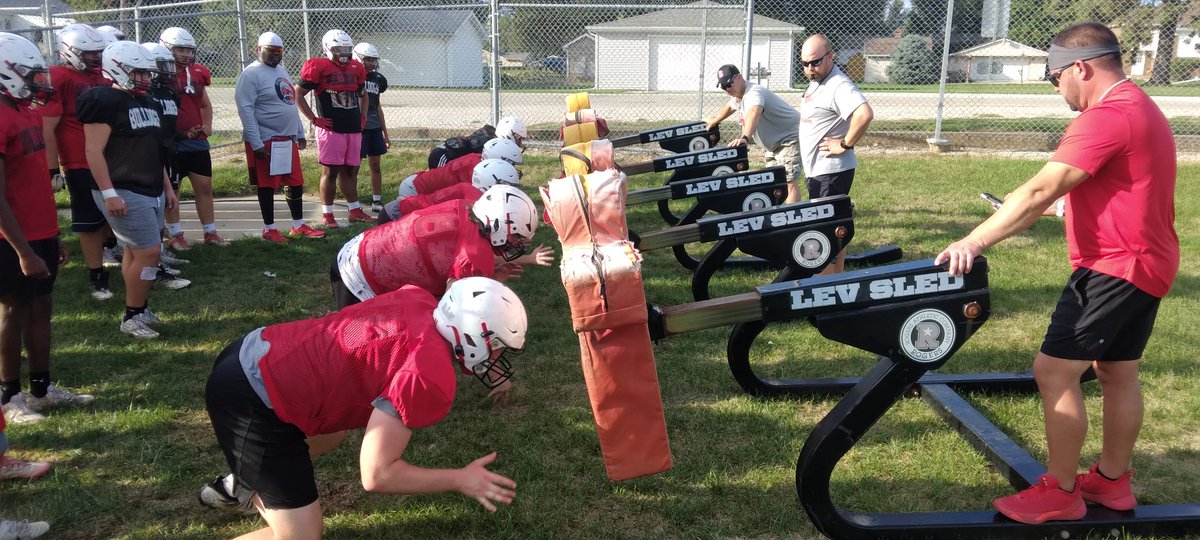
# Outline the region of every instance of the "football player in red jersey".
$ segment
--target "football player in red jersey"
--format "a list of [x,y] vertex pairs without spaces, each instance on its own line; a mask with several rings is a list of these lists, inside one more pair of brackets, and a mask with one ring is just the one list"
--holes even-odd
[[439,301],[420,287],[405,287],[324,317],[258,328],[225,348],[216,362],[206,388],[206,406],[217,437],[232,473],[202,487],[198,498],[205,506],[243,513],[260,513],[269,526],[246,537],[321,538],[323,531],[322,513],[311,459],[332,449],[344,438],[345,430],[365,428],[359,458],[362,485],[366,491],[413,494],[456,491],[479,502],[486,510],[495,511],[497,503],[512,503],[517,483],[486,468],[498,457],[494,451],[458,469],[429,469],[407,462],[404,455],[416,429],[434,425],[449,413],[456,392],[456,369],[472,374],[492,390],[504,387],[513,371],[505,353],[524,348],[528,317],[519,298],[505,286],[487,278],[473,277],[456,281]]
[[[323,57],[309,59],[303,65],[297,91],[297,104],[301,114],[313,124],[322,172],[320,179],[320,192],[323,208],[323,223],[328,228],[337,228],[338,224],[333,215],[333,204],[336,188],[340,188],[348,203],[350,221],[373,222],[372,218],[363,211],[358,200],[356,170],[361,163],[362,130],[367,118],[365,87],[367,72],[360,62],[352,58],[353,41],[346,32],[335,29],[327,32],[322,39]],[[318,99],[316,115],[304,98],[312,91]]]

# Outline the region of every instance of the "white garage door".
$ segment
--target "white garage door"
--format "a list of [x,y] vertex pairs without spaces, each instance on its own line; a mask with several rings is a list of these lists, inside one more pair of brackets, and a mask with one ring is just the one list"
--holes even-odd
[[[742,42],[739,38],[721,37],[708,39],[703,68],[700,64],[700,54],[699,39],[694,36],[662,36],[649,39],[649,78],[650,90],[672,90],[695,91],[703,80],[703,89],[716,91],[715,72],[721,65],[728,64],[740,65],[742,61]],[[761,62],[764,66],[768,64],[768,39],[755,39],[752,54],[752,63]]]

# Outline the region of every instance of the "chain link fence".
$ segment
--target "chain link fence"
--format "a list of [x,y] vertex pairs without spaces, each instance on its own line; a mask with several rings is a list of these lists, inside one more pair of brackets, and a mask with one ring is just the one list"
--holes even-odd
[[320,37],[331,28],[344,29],[358,42],[374,43],[382,55],[380,69],[391,85],[381,99],[392,138],[434,140],[465,133],[508,113],[522,117],[541,141],[556,141],[567,94],[586,90],[615,135],[700,119],[715,113],[728,98],[715,85],[714,71],[722,64],[737,64],[748,80],[764,85],[797,107],[807,84],[798,60],[804,38],[816,32],[830,37],[838,66],[861,84],[876,113],[867,141],[921,147],[931,138],[946,139],[955,146],[1050,149],[1073,114],[1043,80],[1048,42],[1064,25],[1083,20],[1101,20],[1120,32],[1129,76],[1142,82],[1171,121],[1181,149],[1200,150],[1200,4],[1186,0],[864,0],[857,2],[766,0],[672,2],[625,0],[613,3],[395,0],[204,0],[157,4],[128,0],[124,8],[71,11],[53,8],[59,0],[34,5],[0,10],[7,31],[18,31],[40,44],[52,43],[49,31],[73,21],[117,26],[132,39],[153,42],[164,27],[181,26],[192,32],[200,44],[198,59],[215,75],[211,95],[219,141],[236,142],[241,134],[233,99],[233,85],[242,67],[256,57],[252,49],[257,35],[267,29],[281,34],[287,47],[284,64],[296,79],[304,59],[321,54]]

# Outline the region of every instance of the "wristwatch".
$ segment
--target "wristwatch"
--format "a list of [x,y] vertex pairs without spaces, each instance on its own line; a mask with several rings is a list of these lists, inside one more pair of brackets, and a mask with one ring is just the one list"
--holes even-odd
[[845,144],[844,140],[839,140],[839,144],[843,150],[850,150],[854,148],[854,146],[849,146]]

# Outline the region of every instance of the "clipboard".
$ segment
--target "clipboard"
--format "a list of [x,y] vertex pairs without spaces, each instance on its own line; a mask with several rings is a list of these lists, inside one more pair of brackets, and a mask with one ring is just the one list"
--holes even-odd
[[281,140],[271,140],[269,144],[269,176],[291,175],[293,163],[292,146],[294,143],[291,139],[285,139]]

